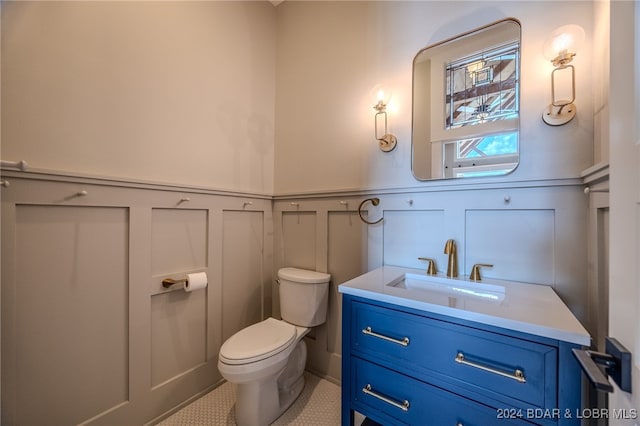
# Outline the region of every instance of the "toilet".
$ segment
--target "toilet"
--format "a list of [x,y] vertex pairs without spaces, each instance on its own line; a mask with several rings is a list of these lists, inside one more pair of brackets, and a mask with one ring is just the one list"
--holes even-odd
[[307,351],[303,337],[309,332],[310,328],[324,323],[326,319],[330,274],[296,268],[288,267],[278,270],[281,320],[270,318],[242,329],[225,341],[220,349],[218,367],[223,378],[237,386],[237,396],[235,408],[236,421],[239,426],[260,426],[270,424],[283,414],[300,394],[304,386],[304,373]]

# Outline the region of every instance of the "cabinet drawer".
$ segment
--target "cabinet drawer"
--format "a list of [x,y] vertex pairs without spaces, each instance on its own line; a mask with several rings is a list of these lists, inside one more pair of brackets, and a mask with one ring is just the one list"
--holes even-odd
[[494,424],[507,425],[531,425],[524,420],[505,418],[501,418],[501,411],[466,399],[442,389],[411,378],[358,358],[354,358],[352,397],[353,406],[371,415],[374,411],[385,425],[391,423],[415,425],[464,426],[485,426]]
[[464,326],[362,303],[354,302],[352,313],[353,334],[351,350],[364,354],[371,360],[420,378],[434,377],[460,385],[475,393],[482,393],[491,397],[498,395],[543,408],[556,408],[557,349],[551,346],[479,330]]

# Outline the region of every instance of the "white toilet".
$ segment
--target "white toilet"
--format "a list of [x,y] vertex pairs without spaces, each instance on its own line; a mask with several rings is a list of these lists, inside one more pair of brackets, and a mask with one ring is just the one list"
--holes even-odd
[[329,274],[295,268],[283,268],[278,271],[281,319],[270,318],[239,331],[225,341],[220,350],[218,368],[222,376],[228,381],[237,385],[237,398],[235,407],[236,421],[239,426],[249,426],[268,425],[280,417],[299,395],[305,385],[303,376],[306,360],[306,346],[303,338],[313,327],[326,322],[327,305],[330,276]]

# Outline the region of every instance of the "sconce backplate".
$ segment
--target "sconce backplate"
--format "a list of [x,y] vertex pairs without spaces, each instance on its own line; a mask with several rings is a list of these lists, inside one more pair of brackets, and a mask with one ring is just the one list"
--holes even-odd
[[379,138],[379,143],[380,149],[384,152],[389,152],[396,148],[397,142],[397,138],[392,134],[385,134],[380,140]]
[[543,112],[542,117],[543,121],[547,124],[553,126],[558,126],[566,124],[574,118],[576,114],[576,108],[575,104],[571,103],[560,108],[556,107],[552,105],[547,106]]

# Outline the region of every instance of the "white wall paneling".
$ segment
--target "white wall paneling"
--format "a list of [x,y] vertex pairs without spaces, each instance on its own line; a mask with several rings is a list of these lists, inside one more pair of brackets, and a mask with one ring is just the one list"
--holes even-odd
[[224,267],[222,279],[222,309],[223,341],[239,330],[247,326],[258,322],[264,318],[264,303],[267,284],[263,278],[264,263],[263,258],[264,248],[264,213],[252,211],[223,211],[223,263]]
[[18,409],[14,418],[4,419],[10,424],[78,423],[129,401],[128,336],[129,319],[128,308],[129,293],[128,264],[128,213],[126,208],[29,205],[18,205],[16,209],[15,234],[15,279],[12,290],[13,314],[4,324],[15,336],[3,349],[13,353],[6,361],[13,361],[15,402]]
[[[472,263],[484,261],[497,265],[483,272],[488,276],[552,285],[579,318],[586,312],[586,248],[587,198],[582,191],[582,185],[571,180],[503,187],[476,184],[454,190],[402,191],[375,194],[381,198],[380,206],[367,205],[369,219],[385,218],[380,224],[367,225],[360,221],[356,208],[367,195],[325,194],[293,198],[268,199],[149,188],[128,188],[93,179],[40,179],[38,174],[11,172],[12,186],[3,189],[3,363],[6,374],[2,396],[17,417],[22,409],[15,399],[15,368],[22,358],[16,356],[12,327],[21,309],[8,302],[15,299],[17,268],[25,259],[25,249],[19,252],[12,249],[17,239],[15,224],[22,209],[67,209],[78,211],[125,212],[127,244],[113,252],[125,262],[128,280],[126,341],[128,346],[128,399],[106,414],[94,409],[92,423],[104,425],[117,419],[148,420],[188,400],[221,380],[215,365],[222,340],[235,331],[272,313],[279,315],[277,287],[272,284],[278,267],[293,266],[328,272],[332,277],[327,324],[317,327],[307,340],[310,349],[308,368],[337,382],[340,378],[340,302],[337,285],[383,263],[422,268],[417,256],[435,256],[441,272],[446,266],[443,244],[450,237],[458,242],[460,274],[468,274]],[[186,294],[180,290],[164,290],[159,283],[164,276],[177,277],[203,269],[210,276],[207,290]],[[85,189],[87,195],[75,195]],[[107,410],[112,406],[103,401]]]
[[553,210],[466,210],[464,273],[468,275],[473,264],[479,263],[494,264],[492,268],[484,268],[481,274],[487,277],[506,277],[518,281],[551,285],[554,283],[555,271],[555,219]]
[[[610,245],[609,220],[610,215],[609,208],[609,194],[608,175],[603,179],[594,179],[589,176],[585,179],[592,190],[589,194],[588,233],[588,266],[587,311],[587,318],[584,324],[592,337],[592,347],[601,352],[605,352],[605,337],[609,337],[609,259]],[[588,392],[590,407],[606,407],[609,396],[590,387]],[[604,419],[597,425],[606,425]]]
[[[344,281],[383,264],[422,268],[427,265],[416,258],[421,256],[435,258],[440,272],[446,272],[447,256],[443,252],[446,239],[453,238],[457,243],[460,275],[468,275],[474,263],[490,263],[496,265],[483,271],[484,276],[552,286],[580,319],[585,320],[587,279],[586,254],[587,198],[579,181],[563,181],[531,183],[497,188],[493,185],[473,184],[456,190],[402,191],[375,194],[381,199],[378,206],[365,205],[370,219],[384,218],[380,224],[366,225],[360,221],[355,210],[361,201],[370,195],[357,198],[326,194],[298,199],[281,197],[274,202],[274,210],[276,247],[276,266],[310,266],[315,255],[315,268],[332,274],[332,289]],[[333,360],[340,356],[340,347],[337,342],[340,311],[330,303],[327,324],[316,328],[308,367],[339,381],[339,375],[331,368]],[[288,264],[294,257],[286,257],[295,250],[297,257],[307,259],[304,264]]]
[[202,271],[207,272],[208,235],[207,230],[208,225],[207,210],[153,208],[151,215],[151,273],[153,277],[151,292],[151,382],[154,388],[187,372],[206,362],[206,325],[207,321],[206,300],[206,290],[188,293],[180,290],[180,286],[176,284],[177,291],[165,290],[161,284],[163,278],[183,279],[188,273]]
[[318,227],[317,214],[315,211],[309,211],[301,210],[299,205],[294,205],[291,211],[282,212],[280,227],[282,231],[282,240],[280,248],[283,261],[283,265],[305,269],[316,270],[316,266],[317,244],[318,244],[316,232]]
[[206,326],[207,322],[206,301],[206,291],[198,291],[189,293],[180,290],[167,292],[151,296],[151,383],[154,388],[176,378],[205,363],[207,358],[206,349]]
[[339,284],[360,275],[367,270],[367,225],[361,222],[355,211],[330,211],[328,217],[328,271],[331,271],[332,278],[331,285],[331,291],[329,296],[328,319],[326,324],[328,337],[327,348],[330,353],[340,354],[342,345],[341,336],[341,300],[337,289]]
[[[202,190],[128,187],[120,183],[89,178],[62,177],[41,179],[40,174],[16,174],[2,194],[2,372],[3,423],[12,424],[143,424],[202,394],[223,380],[217,370],[217,357],[223,336],[259,319],[264,311],[264,288],[270,288],[272,268],[263,263],[272,261],[271,201],[265,198],[211,193]],[[187,293],[178,286],[166,290],[161,284],[163,277],[184,278],[188,273],[201,271],[208,273],[208,288]]]
[[205,269],[207,265],[207,255],[208,251],[207,242],[207,210],[197,210],[186,207],[169,209],[163,208],[152,208],[152,234],[151,238],[152,256],[152,275],[164,277],[177,271],[187,271]]
[[[356,210],[361,200],[350,197],[312,197],[274,202],[274,269],[291,266],[331,273],[331,278],[327,322],[315,328],[306,339],[309,350],[307,368],[335,382],[340,382],[341,324],[341,303],[337,288],[339,284],[367,271],[368,246],[368,228],[359,218]],[[278,290],[274,288],[274,313],[279,316]]]
[[417,268],[426,268],[426,262],[418,260],[418,257],[425,257],[434,259],[440,271],[447,267],[446,257],[443,253],[445,242],[448,238],[445,233],[445,210],[385,210],[384,215],[384,234],[383,255],[385,265],[392,265],[409,266]]
[[608,336],[609,314],[609,251],[610,247],[609,222],[609,166],[602,164],[584,172],[584,180],[589,189],[587,197],[589,201],[588,210],[588,281],[587,304],[587,319],[585,326],[592,336],[594,346],[601,351],[605,350],[605,343],[604,338]]

